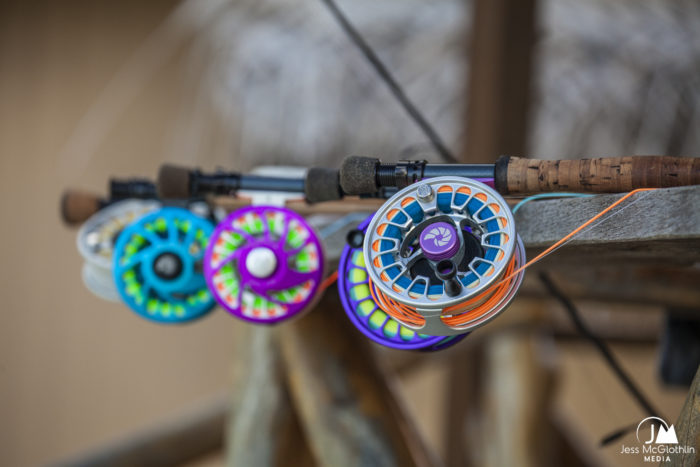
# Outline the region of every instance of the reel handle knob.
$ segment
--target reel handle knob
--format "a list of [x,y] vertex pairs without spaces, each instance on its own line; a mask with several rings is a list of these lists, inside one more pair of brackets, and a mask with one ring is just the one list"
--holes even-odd
[[451,259],[446,259],[437,263],[436,268],[436,274],[440,280],[444,282],[445,291],[447,295],[451,297],[458,296],[461,292],[462,288],[462,284],[456,277],[457,271],[457,267]]

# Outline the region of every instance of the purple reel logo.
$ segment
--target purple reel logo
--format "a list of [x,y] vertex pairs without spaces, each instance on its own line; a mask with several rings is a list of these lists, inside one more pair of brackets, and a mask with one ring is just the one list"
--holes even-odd
[[443,226],[431,228],[424,238],[428,240],[432,239],[435,246],[438,247],[442,247],[448,244],[452,240],[453,236],[452,232],[447,228]]
[[453,257],[459,249],[459,240],[453,224],[446,222],[436,222],[423,230],[420,236],[419,243],[426,257],[432,260],[437,261]]

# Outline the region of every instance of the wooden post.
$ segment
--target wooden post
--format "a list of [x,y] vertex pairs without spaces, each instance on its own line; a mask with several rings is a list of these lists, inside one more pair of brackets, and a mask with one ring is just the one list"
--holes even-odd
[[270,467],[275,466],[309,466],[312,462],[312,458],[300,426],[293,409],[285,381],[279,347],[273,329],[242,324],[237,327],[233,391],[226,445],[227,453],[227,465],[232,466]]
[[481,465],[488,466],[516,465],[526,467],[536,467],[551,464],[549,444],[552,437],[546,432],[551,429],[547,408],[551,399],[553,383],[552,370],[543,357],[544,352],[533,333],[508,332],[493,337],[487,344],[485,349],[486,379],[484,386],[485,392],[483,400],[486,407],[482,433],[484,437],[481,444],[485,447]]
[[[461,161],[469,163],[492,163],[502,154],[518,155],[526,153],[527,131],[527,116],[530,98],[531,64],[535,33],[536,0],[475,0],[471,34],[469,69],[469,86],[467,92],[466,145],[462,152]],[[465,392],[474,393],[478,392],[474,381],[470,381],[459,369],[460,359],[455,357],[451,369],[452,373],[448,390],[450,411],[447,415],[447,466],[463,466],[468,461],[464,456],[464,419],[469,409]],[[479,370],[475,365],[472,373]]]
[[527,118],[530,99],[531,75],[536,16],[536,0],[475,0],[473,15],[467,113],[467,138],[463,161],[471,163],[491,163],[501,154],[522,155],[527,151]]
[[481,390],[480,378],[483,370],[483,344],[469,345],[463,342],[460,349],[456,349],[450,357],[448,387],[447,395],[448,400],[445,418],[447,426],[446,447],[446,467],[465,467],[478,465],[474,462],[473,457],[467,456],[468,444],[464,441],[477,430],[481,417],[479,413]]
[[675,425],[678,439],[678,446],[689,446],[694,447],[695,452],[691,453],[678,453],[669,455],[671,461],[662,463],[661,466],[672,467],[697,467],[700,463],[700,454],[698,451],[700,448],[700,366],[692,383],[686,400],[679,417]]
[[328,290],[316,309],[303,318],[280,327],[280,341],[291,394],[315,459],[320,465],[337,467],[362,465],[383,466],[436,466],[436,459],[428,450],[394,390],[390,374],[379,367],[365,337],[355,330],[343,313],[336,290]]

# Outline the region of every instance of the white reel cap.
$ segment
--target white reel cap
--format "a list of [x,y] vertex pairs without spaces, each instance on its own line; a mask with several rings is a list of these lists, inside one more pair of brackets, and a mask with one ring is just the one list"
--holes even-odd
[[272,275],[275,271],[277,267],[277,258],[274,252],[270,249],[266,247],[258,247],[251,250],[247,256],[245,262],[246,267],[250,274],[256,278],[263,279]]

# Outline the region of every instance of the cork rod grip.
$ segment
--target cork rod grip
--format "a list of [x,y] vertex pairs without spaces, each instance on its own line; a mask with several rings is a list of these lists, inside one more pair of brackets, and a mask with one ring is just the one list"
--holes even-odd
[[700,158],[660,156],[637,156],[568,160],[541,160],[503,156],[497,161],[495,169],[495,179],[496,189],[503,194],[525,194],[560,191],[565,192],[606,193],[626,192],[639,188],[660,188],[700,184]]

